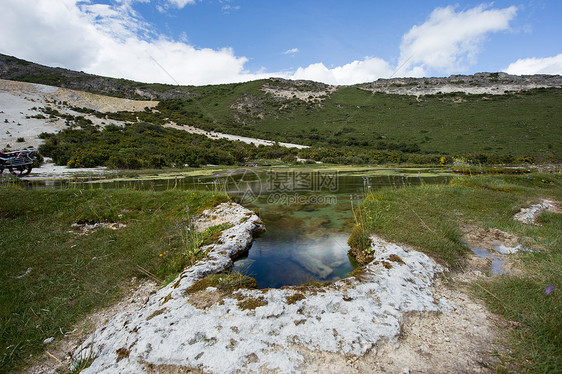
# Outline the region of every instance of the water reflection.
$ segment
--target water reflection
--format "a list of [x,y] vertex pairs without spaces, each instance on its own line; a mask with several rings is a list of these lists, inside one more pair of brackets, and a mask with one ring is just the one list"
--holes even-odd
[[275,230],[279,228],[270,223],[268,227],[269,233],[256,239],[247,258],[235,262],[235,270],[239,270],[257,279],[259,288],[276,288],[288,285],[297,285],[314,281],[329,281],[343,278],[349,274],[353,267],[347,255],[348,247],[346,242],[348,235],[339,233],[330,233],[321,238],[314,239],[296,234],[282,240],[271,234],[271,230]]
[[345,277],[353,268],[347,254],[349,249],[347,245],[348,229],[351,225],[352,216],[350,211],[343,214],[335,212],[335,206],[287,205],[271,205],[258,203],[262,219],[266,225],[267,231],[256,238],[246,258],[240,260],[235,263],[235,269],[256,278],[259,288],[279,287],[289,285],[297,285],[314,281],[331,281]]
[[481,258],[492,258],[492,274],[504,274],[507,272],[503,268],[505,261],[505,255],[497,254],[490,253],[488,250],[474,247],[473,246],[469,246],[475,255]]

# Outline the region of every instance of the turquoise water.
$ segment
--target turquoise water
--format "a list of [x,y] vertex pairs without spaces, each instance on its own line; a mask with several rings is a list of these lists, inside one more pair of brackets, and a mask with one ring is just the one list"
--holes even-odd
[[414,175],[373,176],[347,175],[339,173],[332,179],[313,174],[302,176],[304,181],[289,175],[281,174],[281,183],[277,180],[279,175],[268,176],[257,178],[246,176],[247,182],[244,187],[238,183],[236,191],[229,191],[247,207],[259,211],[267,231],[256,238],[246,258],[238,260],[233,268],[257,279],[259,288],[274,288],[297,285],[310,282],[326,282],[344,278],[354,269],[353,260],[348,256],[349,248],[347,241],[354,224],[352,210],[358,207],[362,196],[384,186],[402,187],[424,183],[442,183],[448,181],[447,177],[438,176],[422,179]]
[[333,204],[270,204],[257,202],[249,206],[259,209],[261,218],[266,225],[266,232],[257,236],[246,258],[236,261],[234,268],[256,279],[260,288],[275,288],[283,286],[297,285],[315,281],[324,282],[345,278],[353,268],[348,253],[349,249],[347,242],[353,223],[350,200],[342,197]]

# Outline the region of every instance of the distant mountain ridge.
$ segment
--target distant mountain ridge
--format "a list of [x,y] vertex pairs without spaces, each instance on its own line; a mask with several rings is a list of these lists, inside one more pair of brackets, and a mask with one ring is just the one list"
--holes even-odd
[[[180,86],[165,84],[136,82],[131,80],[105,77],[71,70],[63,68],[54,68],[34,63],[11,56],[0,54],[0,78],[4,79],[44,84],[89,92],[133,99],[153,100],[172,99],[183,99],[198,95],[198,89],[194,86]],[[421,95],[460,92],[472,94],[500,94],[516,91],[551,87],[562,88],[562,75],[530,75],[518,76],[501,73],[477,73],[473,75],[452,75],[448,77],[416,78],[401,78],[379,79],[373,82],[354,85],[368,91],[417,96]],[[317,82],[301,80],[294,81],[280,78],[274,78],[269,80],[263,80],[265,85],[272,83],[281,83],[285,87],[289,86],[295,89],[303,91],[328,91],[335,86]]]
[[4,79],[43,84],[88,92],[132,99],[163,99],[188,98],[191,94],[185,85],[180,87],[173,85],[142,83],[124,79],[111,78],[80,72],[58,67],[54,68],[34,63],[11,56],[0,54],[0,78]]
[[416,95],[439,94],[443,93],[462,92],[469,94],[505,94],[503,93],[540,88],[562,88],[562,76],[558,75],[528,75],[518,76],[500,72],[498,73],[477,73],[473,75],[452,75],[448,77],[426,78],[402,78],[380,79],[369,84],[361,85],[362,88],[373,92],[382,92],[394,94]]

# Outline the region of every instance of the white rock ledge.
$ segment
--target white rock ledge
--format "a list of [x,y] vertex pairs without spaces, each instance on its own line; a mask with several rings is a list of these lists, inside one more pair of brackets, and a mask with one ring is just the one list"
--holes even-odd
[[[232,265],[232,257],[247,249],[252,240],[252,233],[262,228],[262,223],[254,213],[236,204],[223,204],[214,210],[205,213],[203,217],[233,217],[235,226],[224,231],[217,244],[210,246],[208,258],[183,271],[175,280],[152,296],[141,308],[120,314],[94,333],[75,351],[74,358],[79,359],[94,355],[97,359],[82,373],[141,373],[154,372],[154,368],[189,368],[218,373],[253,372],[273,371],[282,373],[299,372],[312,351],[324,351],[342,354],[362,355],[374,348],[378,342],[397,337],[405,313],[416,311],[437,311],[447,308],[446,302],[435,301],[431,288],[435,275],[443,270],[431,258],[419,252],[386,242],[376,237],[371,238],[375,256],[361,280],[351,277],[322,288],[293,288],[258,290],[241,290],[204,309],[197,308],[188,302],[190,295],[184,291],[198,280],[209,274],[226,270]],[[243,311],[237,304],[241,298],[259,299],[265,305]],[[301,293],[291,304],[287,298]],[[209,287],[210,294],[217,291]]]
[[536,224],[535,220],[538,215],[544,211],[560,212],[556,207],[556,203],[550,200],[544,199],[540,203],[534,204],[527,208],[522,208],[521,211],[515,214],[514,219],[515,219],[526,224]]

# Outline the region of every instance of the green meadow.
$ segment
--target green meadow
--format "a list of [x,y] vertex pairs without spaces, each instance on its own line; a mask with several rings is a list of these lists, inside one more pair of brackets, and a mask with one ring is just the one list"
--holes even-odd
[[[32,356],[40,353],[45,349],[44,340],[53,336],[56,342],[85,316],[118,300],[128,289],[131,278],[149,278],[163,284],[203,254],[196,251],[186,229],[191,216],[226,199],[224,195],[203,191],[137,191],[129,189],[109,190],[96,189],[26,190],[12,184],[0,188],[0,372],[11,372],[24,368]],[[85,233],[72,224],[90,224],[107,223],[119,224],[117,231],[106,226]],[[197,238],[197,246],[215,233],[209,230]]]

